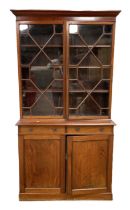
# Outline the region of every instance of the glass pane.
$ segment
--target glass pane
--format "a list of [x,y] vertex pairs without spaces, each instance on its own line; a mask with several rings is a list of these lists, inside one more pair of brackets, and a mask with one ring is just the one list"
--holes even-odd
[[22,89],[25,91],[38,91],[38,89],[34,83],[30,80],[22,80]]
[[52,64],[54,65],[58,65],[63,63],[63,48],[61,47],[54,47],[56,48],[52,47],[54,48],[50,47],[46,47],[45,49],[44,47],[44,51],[49,58]]
[[32,66],[31,69],[31,78],[32,80],[40,90],[43,90],[49,86],[53,79],[53,69],[51,67],[37,66]]
[[50,86],[49,86],[48,90],[57,91],[63,91],[63,80],[54,80]]
[[69,71],[69,79],[78,79],[77,76],[78,76],[77,73],[78,72],[76,68],[70,68]]
[[102,71],[101,68],[79,68],[78,71],[78,78],[83,81],[85,80],[89,82],[98,81],[101,79],[101,75]]
[[31,48],[25,47],[21,47],[21,64],[25,65],[30,64],[35,57],[39,51],[40,50],[36,47]]
[[23,110],[23,115],[27,116],[30,115],[30,109],[28,108],[23,108],[22,112]]
[[95,43],[102,34],[103,32],[103,26],[101,25],[81,25],[77,26],[79,27],[79,33],[88,45],[91,45]]
[[69,83],[69,89],[70,91],[74,90],[73,91],[77,90],[81,91],[79,90],[83,90],[83,89],[78,80],[70,80]]
[[93,116],[94,115],[100,115],[100,109],[97,105],[92,99],[91,97],[88,97],[85,101],[80,107],[79,109],[80,115],[87,115],[85,116],[89,115]]
[[41,46],[45,45],[48,40],[50,39],[53,34],[54,30],[53,29],[53,25],[29,25],[29,33],[31,36],[33,40],[35,40],[36,43]]
[[112,33],[112,25],[105,25],[104,28],[104,32],[107,33]]
[[69,39],[70,45],[82,45],[80,46],[84,45],[85,47],[85,43],[83,42],[78,34],[70,34]]
[[101,108],[107,108],[109,105],[109,101],[108,100],[109,96],[108,98],[108,93],[92,93],[92,96],[94,99],[98,104]]
[[70,34],[74,34],[78,33],[78,25],[74,24],[76,25],[70,25],[69,28],[69,32]]
[[109,88],[109,80],[102,80],[104,81],[100,81],[100,83],[96,86],[95,90],[107,90],[108,92]]
[[85,58],[84,58],[80,64],[80,66],[84,66],[91,67],[89,66],[95,67],[99,67],[100,65],[100,63],[98,59],[90,52],[88,55],[87,54]]
[[34,45],[35,47],[35,43],[31,38],[29,34],[28,25],[20,25],[20,44],[23,45],[28,45],[33,46]]
[[102,112],[102,116],[108,116],[109,114],[109,109],[102,109],[101,114]]
[[69,57],[69,62],[71,65],[75,65],[78,64],[88,51],[88,48],[82,48],[70,47],[69,55],[70,59]]
[[60,25],[55,25],[55,33],[63,33],[63,26],[59,24]]
[[75,109],[73,108],[78,109],[78,107],[83,100],[86,96],[86,93],[78,92],[71,92],[69,95],[69,106],[71,109]]
[[27,33],[23,32],[21,32],[20,35],[20,44],[23,45],[28,45],[33,46],[34,45],[35,47],[35,43],[30,37]]
[[63,108],[56,108],[55,111],[56,115],[63,115]]
[[62,66],[58,66],[60,67],[53,68],[53,75],[55,79],[63,79],[63,67]]
[[30,107],[35,103],[37,99],[40,95],[38,92],[23,92],[23,96],[22,94],[23,98],[23,102],[22,100],[23,104],[23,107]]
[[47,46],[51,46],[49,45],[54,46],[58,45],[63,46],[63,36],[59,34],[55,34],[57,35],[54,35],[48,43]]
[[112,43],[112,36],[110,35],[105,35],[98,41],[97,45],[111,45]]
[[[35,104],[32,108],[31,111],[32,115],[48,116],[53,115],[63,115],[63,111],[62,104],[63,100],[62,95],[63,95],[62,93],[60,94],[58,93],[48,92],[44,94],[43,94]],[[57,107],[62,107],[58,109]]]
[[22,75],[22,79],[29,79],[29,67],[22,67],[21,69],[22,73],[21,77]]
[[48,98],[55,108],[63,108],[63,92],[51,92],[51,94],[50,96],[50,92],[46,92],[45,94]]
[[107,48],[105,47],[101,48],[99,47],[95,47],[93,50],[93,52],[95,55],[100,61],[103,65],[110,65],[111,63],[111,48]]
[[104,68],[103,71],[103,78],[106,79],[110,79],[110,73],[111,69],[109,68]]
[[89,91],[94,91],[95,88],[98,83],[98,81],[85,80],[82,82],[84,87],[85,87],[85,90],[91,92]]
[[52,93],[48,93],[48,97],[47,97],[44,95],[42,95],[32,108],[31,111],[32,115],[36,115],[43,116],[41,115],[46,116],[55,115],[55,110],[53,104],[51,104],[52,96],[53,98]]
[[51,62],[48,57],[43,53],[45,52],[40,52],[40,54],[39,52],[33,61],[31,65],[32,67],[35,66],[45,66],[43,67],[48,66],[49,66],[49,65]]

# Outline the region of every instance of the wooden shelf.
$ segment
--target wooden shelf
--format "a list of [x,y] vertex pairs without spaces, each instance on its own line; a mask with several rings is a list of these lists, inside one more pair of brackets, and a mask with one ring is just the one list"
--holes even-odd
[[96,69],[107,68],[111,68],[112,66],[113,65],[109,65],[95,66],[85,66],[73,65],[69,65],[69,69],[74,68],[79,68],[77,69],[81,68],[84,69],[85,68],[89,68],[93,69],[98,68]]
[[22,92],[25,93],[41,93],[37,90],[24,90],[24,88]]
[[[50,62],[51,65],[51,68],[58,68],[59,67],[61,69],[63,67],[63,64],[55,64]],[[34,66],[29,64],[21,64],[21,68],[29,68],[30,66]],[[46,66],[40,66],[40,65],[38,66],[37,67],[41,67],[41,68],[47,68],[47,65]],[[27,78],[26,80],[28,80]],[[36,66],[35,67],[36,67]],[[41,70],[41,69],[40,69]],[[24,80],[25,80],[25,79]]]
[[75,48],[87,48],[85,47],[92,48],[96,48],[94,47],[98,48],[96,47],[103,48],[110,48],[112,46],[110,45],[69,45],[70,47]]
[[[93,91],[90,89],[86,89],[84,90],[69,90],[69,93],[84,93],[88,92],[88,93],[92,91],[92,92],[97,93],[108,93],[109,91],[108,90],[104,90],[100,89],[94,90]],[[51,93],[55,92],[60,93],[58,92],[63,92],[63,90],[59,89],[49,89],[45,91],[45,93],[50,93],[53,92]],[[34,93],[32,92],[36,93],[40,93],[38,90],[23,90],[24,93]],[[41,93],[44,92],[44,91],[45,90],[41,90]]]
[[[59,89],[49,89],[45,91],[45,93],[49,93],[48,92],[50,93],[53,92],[51,93],[55,92],[60,93],[58,92],[63,92],[63,90]],[[31,93],[35,92],[36,93],[40,93],[44,92],[44,89],[43,90],[39,89],[41,92],[40,92],[37,90],[23,90],[24,93]]]
[[[74,48],[87,48],[85,47],[92,48],[96,48],[94,47],[98,48],[96,47],[103,48],[109,48],[112,46],[110,45],[69,45],[69,47]],[[43,46],[44,45],[39,45],[29,44],[31,45],[27,44],[21,44],[21,47],[29,47],[33,48],[38,47],[42,48]],[[63,47],[63,45],[48,45],[44,47],[46,48],[50,48],[53,47],[51,48],[55,47],[53,48],[59,47]]]
[[[41,48],[45,45],[41,45],[27,44],[21,44],[21,47],[27,47],[30,48],[28,47],[33,48],[37,47]],[[48,45],[43,48],[52,48],[50,47],[54,48],[59,47],[63,47],[63,45]]]
[[92,91],[92,93],[108,93],[110,91],[106,90],[103,90],[99,89],[91,91],[93,90],[91,89],[87,89],[83,90],[69,90],[69,93],[86,93],[87,92],[88,93]]

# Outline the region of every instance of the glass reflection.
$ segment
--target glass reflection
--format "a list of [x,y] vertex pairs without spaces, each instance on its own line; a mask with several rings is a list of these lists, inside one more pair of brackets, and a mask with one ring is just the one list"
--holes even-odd
[[70,25],[69,28],[69,33],[72,34],[73,34],[78,32],[78,26],[76,25]]
[[28,25],[20,25],[20,31],[24,31],[28,29]]

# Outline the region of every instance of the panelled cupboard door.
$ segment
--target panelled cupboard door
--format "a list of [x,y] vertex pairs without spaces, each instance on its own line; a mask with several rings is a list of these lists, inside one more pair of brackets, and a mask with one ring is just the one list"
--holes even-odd
[[[21,179],[24,175],[24,179],[21,180],[21,193],[39,193],[58,194],[64,192],[64,169],[65,165],[64,160],[65,160],[64,155],[65,153],[64,148],[64,137],[58,136],[50,136],[30,135],[25,135],[24,137],[20,139],[19,145],[21,145],[21,149],[19,150],[20,154],[21,166],[24,159],[23,168],[21,173]],[[23,158],[22,156],[23,153]]]
[[111,192],[111,180],[112,148],[112,144],[113,140],[112,136],[106,135],[88,135],[86,136],[70,136],[67,138],[68,160],[68,165],[67,188],[67,192],[74,195],[79,194],[100,193]]

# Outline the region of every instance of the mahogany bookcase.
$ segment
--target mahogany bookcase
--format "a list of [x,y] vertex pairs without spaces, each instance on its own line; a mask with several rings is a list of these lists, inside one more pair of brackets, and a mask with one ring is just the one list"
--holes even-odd
[[115,26],[116,17],[120,11],[61,11],[39,10],[11,10],[16,17],[18,63],[20,110],[20,119],[17,124],[18,125],[20,190],[19,196],[20,200],[46,200],[96,199],[112,200],[112,188],[111,190],[112,179],[113,130],[114,124],[111,118],[112,79],[114,48]]

